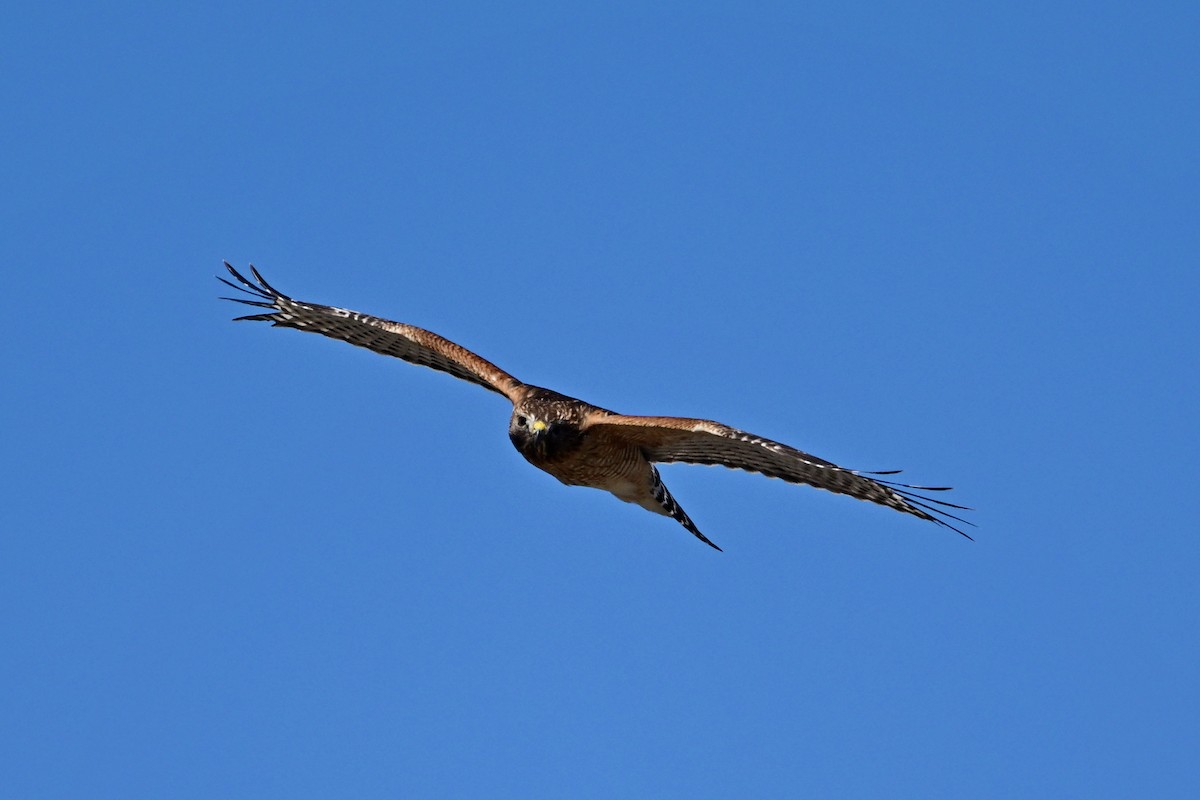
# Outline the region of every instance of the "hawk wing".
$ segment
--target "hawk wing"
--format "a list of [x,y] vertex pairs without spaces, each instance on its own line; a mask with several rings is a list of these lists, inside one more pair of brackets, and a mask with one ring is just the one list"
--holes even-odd
[[317,333],[380,353],[445,372],[503,395],[515,403],[523,384],[512,376],[476,354],[428,330],[363,314],[351,310],[297,301],[281,293],[268,284],[252,265],[250,270],[257,283],[250,282],[225,261],[226,268],[241,286],[219,277],[222,282],[254,298],[231,297],[221,298],[264,309],[269,311],[235,318],[238,320],[265,321],[277,326]]
[[896,483],[870,476],[894,475],[900,471],[868,472],[847,469],[783,444],[712,421],[687,418],[630,416],[595,412],[585,424],[587,430],[623,440],[638,447],[649,461],[717,465],[754,472],[793,483],[804,484],[883,505],[944,526],[970,539],[968,535],[941,517],[968,525],[973,524],[941,509],[971,510],[964,507],[916,494],[911,490],[946,491],[950,487],[928,487]]

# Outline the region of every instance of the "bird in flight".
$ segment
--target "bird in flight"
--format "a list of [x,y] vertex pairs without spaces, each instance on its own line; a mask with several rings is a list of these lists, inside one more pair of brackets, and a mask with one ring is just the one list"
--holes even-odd
[[322,335],[448,373],[507,397],[513,406],[508,432],[511,442],[527,461],[568,485],[598,488],[659,515],[670,516],[706,545],[721,549],[701,532],[664,485],[655,464],[675,462],[725,466],[814,487],[876,503],[938,524],[971,539],[950,521],[973,525],[945,509],[971,510],[915,492],[946,491],[949,487],[914,486],[883,479],[900,471],[868,472],[846,469],[786,445],[713,421],[689,418],[622,415],[519,380],[478,355],[428,330],[346,309],[295,300],[273,288],[251,264],[252,283],[226,261],[224,265],[237,283],[218,277],[224,283],[247,296],[221,298],[264,310],[235,320],[261,321]]

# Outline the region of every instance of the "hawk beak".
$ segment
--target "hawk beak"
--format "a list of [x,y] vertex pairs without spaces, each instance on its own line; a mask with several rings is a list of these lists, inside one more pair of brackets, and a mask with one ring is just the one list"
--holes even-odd
[[532,443],[535,450],[541,457],[545,457],[546,453],[546,447],[545,434],[548,428],[547,423],[541,420],[532,420],[530,424],[530,430],[532,434]]

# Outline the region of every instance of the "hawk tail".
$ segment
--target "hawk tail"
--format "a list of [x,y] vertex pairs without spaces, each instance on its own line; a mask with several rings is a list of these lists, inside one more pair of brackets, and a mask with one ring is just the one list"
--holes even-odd
[[663,513],[680,523],[683,527],[701,541],[719,551],[723,550],[704,535],[699,530],[679,504],[673,497],[663,482],[657,468],[651,467],[653,480],[651,491],[654,500],[659,504]]

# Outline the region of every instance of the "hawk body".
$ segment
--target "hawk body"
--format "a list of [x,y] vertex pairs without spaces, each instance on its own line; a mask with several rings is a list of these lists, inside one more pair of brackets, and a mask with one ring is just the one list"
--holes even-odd
[[677,520],[688,530],[710,546],[720,549],[699,531],[672,496],[640,446],[612,428],[596,424],[598,420],[614,419],[620,417],[612,412],[540,387],[525,386],[525,398],[515,403],[509,430],[510,439],[519,452],[532,464],[567,485],[592,487],[607,491],[622,500]]
[[890,507],[969,536],[946,520],[972,524],[944,510],[966,508],[917,494],[913,490],[944,491],[948,487],[926,487],[892,482],[881,477],[895,472],[865,472],[846,469],[786,445],[709,420],[672,417],[625,416],[543,388],[524,383],[467,349],[428,330],[340,308],[297,301],[273,289],[251,265],[254,283],[225,263],[237,284],[221,278],[224,283],[253,297],[223,298],[266,310],[237,318],[313,332],[448,373],[502,395],[514,405],[509,426],[509,439],[526,460],[565,484],[603,489],[622,500],[672,518],[707,545],[720,549],[699,531],[665,486],[654,463],[680,462],[724,466],[809,485]]

